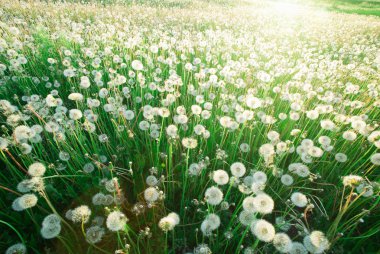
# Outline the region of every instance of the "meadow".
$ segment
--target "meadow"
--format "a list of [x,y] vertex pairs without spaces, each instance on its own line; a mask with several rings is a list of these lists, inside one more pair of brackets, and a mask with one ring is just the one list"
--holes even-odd
[[242,254],[288,253],[292,254],[353,253],[380,253],[380,20],[378,1],[294,1],[287,3],[280,1],[177,0],[95,1],[0,1],[0,252],[7,254],[43,253],[60,254],[141,254],[145,253]]

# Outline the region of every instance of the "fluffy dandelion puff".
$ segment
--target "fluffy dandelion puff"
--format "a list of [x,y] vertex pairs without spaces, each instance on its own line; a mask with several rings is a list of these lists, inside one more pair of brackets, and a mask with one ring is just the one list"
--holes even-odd
[[18,244],[15,244],[7,248],[7,251],[6,249],[5,254],[26,254],[27,252],[27,250],[24,244],[20,243],[16,243]]
[[274,238],[275,234],[275,230],[274,226],[270,223],[263,219],[259,219],[251,225],[251,232],[260,240],[266,242],[271,242]]
[[161,219],[160,220],[158,224],[158,225],[161,229],[162,230],[166,232],[169,231],[173,230],[176,225],[179,224],[180,220],[179,215],[173,212],[171,213],[170,213],[165,217]]
[[273,210],[274,206],[274,202],[272,198],[268,195],[264,193],[260,193],[255,197],[253,203],[255,211],[261,214],[270,214]]
[[12,204],[12,208],[16,211],[21,211],[30,208],[34,207],[37,203],[38,199],[36,195],[34,194],[24,194],[24,195],[14,200],[14,201]]
[[133,60],[131,65],[134,70],[139,71],[143,70],[144,67],[142,63],[140,62],[142,61],[137,60]]
[[88,163],[87,163],[83,166],[83,170],[85,173],[89,173],[93,172],[95,168],[93,164],[90,162]]
[[231,172],[233,176],[238,177],[242,177],[246,172],[246,168],[243,163],[238,162],[234,162],[236,163],[233,163],[230,167]]
[[374,194],[373,187],[370,185],[368,185],[363,183],[361,184],[360,185],[356,187],[357,192],[361,194],[362,194],[363,197],[369,197],[373,195]]
[[157,185],[159,181],[158,180],[154,175],[149,175],[146,179],[146,184],[149,186],[153,187]]
[[52,227],[57,225],[61,223],[61,219],[58,215],[54,214],[49,214],[51,215],[46,216],[43,221],[42,224],[43,227]]
[[240,223],[246,226],[250,226],[256,219],[255,214],[254,212],[251,212],[244,210],[239,214],[239,219]]
[[210,204],[211,205],[217,205],[221,203],[223,199],[223,193],[218,187],[214,187],[214,186],[208,188],[205,193],[205,198],[206,202]]
[[370,160],[373,164],[378,166],[379,164],[380,166],[380,153],[376,153],[372,155],[370,159]]
[[349,176],[344,176],[342,182],[343,180],[343,185],[346,186],[352,187],[353,186],[357,186],[362,182],[363,182],[364,179],[360,176],[354,175],[347,175]]
[[260,184],[264,185],[266,183],[267,179],[267,175],[263,172],[262,171],[258,171],[253,174],[253,181]]
[[212,252],[210,248],[209,248],[207,244],[199,244],[194,250],[194,254],[212,254]]
[[255,198],[253,197],[246,197],[243,201],[242,205],[244,210],[250,212],[256,212],[255,207]]
[[51,239],[56,237],[60,234],[61,230],[61,225],[59,224],[55,224],[57,225],[46,227],[42,227],[41,232],[42,237],[46,239]]
[[82,205],[72,210],[71,220],[76,223],[87,223],[91,215],[91,211],[88,206],[84,205]]
[[320,254],[322,253],[329,248],[330,244],[324,233],[320,231],[314,231],[309,235],[304,237],[304,241],[303,242],[306,249],[310,252],[314,254]]
[[167,217],[169,217],[173,219],[175,221],[176,225],[179,224],[180,220],[180,218],[178,214],[173,212],[169,213]]
[[166,216],[168,217],[161,218],[158,224],[159,228],[164,231],[169,231],[173,230],[176,224],[174,219],[170,217]]
[[153,202],[157,201],[159,197],[159,193],[157,189],[154,187],[151,187],[147,188],[144,192],[144,197],[147,202]]
[[28,173],[33,177],[39,177],[43,176],[46,170],[45,166],[41,163],[38,162],[31,164],[28,169]]
[[292,176],[288,174],[285,174],[281,176],[281,181],[285,186],[289,186],[293,184],[294,181]]
[[302,207],[301,208],[306,206],[308,202],[307,197],[303,194],[299,192],[294,192],[291,196],[291,200],[294,205],[298,207]]
[[220,218],[218,215],[214,214],[208,214],[205,219],[202,223],[201,226],[201,230],[203,234],[207,236],[211,234],[213,230],[217,229],[220,225]]
[[96,226],[89,227],[86,231],[86,241],[92,244],[95,244],[101,241],[105,233],[105,229],[99,226],[95,225]]
[[213,179],[216,184],[220,185],[224,185],[228,183],[229,181],[229,177],[227,172],[223,170],[220,169],[213,172]]
[[82,101],[84,97],[81,93],[71,93],[68,97],[69,100],[78,101]]
[[109,214],[106,220],[106,225],[109,230],[114,231],[118,231],[123,230],[128,220],[126,216],[121,212],[117,211],[114,211]]
[[197,147],[198,143],[198,141],[196,139],[192,138],[183,138],[182,140],[182,144],[185,148],[189,149],[193,149]]
[[288,253],[292,248],[292,241],[288,235],[284,233],[278,233],[274,236],[273,243],[274,246],[279,252],[284,253]]
[[308,254],[308,252],[302,243],[297,242],[293,242],[292,244],[291,251],[290,249],[289,254]]

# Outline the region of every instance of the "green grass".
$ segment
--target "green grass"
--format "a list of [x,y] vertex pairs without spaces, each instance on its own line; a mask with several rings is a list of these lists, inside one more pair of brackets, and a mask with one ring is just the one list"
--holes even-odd
[[[247,168],[246,177],[257,171],[265,172],[268,178],[265,190],[276,203],[271,214],[253,214],[274,224],[276,216],[284,216],[291,225],[287,232],[293,241],[302,242],[306,231],[320,230],[326,233],[333,253],[376,253],[380,247],[380,208],[379,167],[370,162],[371,156],[380,150],[367,138],[371,132],[379,129],[380,109],[376,105],[380,99],[373,90],[380,80],[377,74],[379,66],[375,65],[380,25],[364,26],[373,18],[331,13],[326,20],[311,12],[298,16],[283,16],[280,10],[267,10],[264,3],[231,4],[227,1],[164,1],[105,2],[106,6],[98,5],[25,3],[26,7],[17,2],[11,4],[1,0],[5,15],[0,17],[3,27],[0,32],[8,49],[13,47],[29,61],[19,69],[11,67],[15,57],[12,50],[0,51],[0,60],[7,68],[1,75],[0,98],[18,107],[22,119],[14,125],[11,120],[14,115],[5,108],[0,111],[1,135],[9,141],[9,147],[0,151],[0,160],[3,165],[0,175],[0,250],[21,241],[28,247],[29,253],[44,253],[47,247],[54,253],[113,253],[118,248],[129,254],[156,253],[174,254],[192,251],[201,244],[208,244],[214,253],[243,253],[241,246],[254,248],[258,254],[277,253],[273,244],[260,241],[236,218],[243,209],[242,201],[251,194],[244,193],[244,186],[235,184],[236,180],[219,187],[224,193],[223,200],[229,203],[228,209],[205,202],[205,190],[217,183],[210,177],[215,170],[223,169],[231,176],[230,164],[241,161]],[[81,205],[90,205],[93,219],[97,214],[106,218],[112,210],[122,211],[130,219],[123,229],[116,233],[106,229],[106,236],[96,245],[87,244],[84,232],[91,224],[75,223],[65,217],[66,211]],[[16,184],[31,177],[24,172],[35,161],[41,161],[48,169],[43,177],[45,188],[36,192],[38,205],[20,212],[13,211],[9,206],[21,194]],[[14,132],[16,125],[43,126],[54,119],[61,128],[54,134],[42,129],[40,142],[33,143],[30,154],[24,154]],[[84,118],[71,121],[68,113],[59,114],[54,107],[44,106],[45,97],[50,94],[62,99],[64,107],[98,115],[94,133],[83,129]],[[290,151],[301,145],[305,138],[313,140],[315,146],[322,147],[318,139],[325,135],[330,137],[333,148],[325,147],[322,155],[307,163],[309,156]],[[52,212],[63,218],[61,235],[51,240],[43,239],[40,234],[42,220]],[[349,186],[343,187],[342,177],[352,174],[363,176],[367,185],[374,188],[374,195],[366,198]],[[166,196],[149,207],[144,197],[147,177],[153,175],[160,179],[158,187]],[[269,131],[276,131],[288,149],[266,158],[259,152],[261,145],[279,142],[268,138]],[[220,215],[221,224],[212,236],[205,236],[198,229],[209,213]],[[124,194],[124,202],[103,206],[93,205],[91,199],[98,192],[110,193],[114,198]],[[165,233],[158,226],[159,220],[171,212],[179,213],[181,222],[172,231]],[[252,112],[253,118],[238,124],[238,129],[221,125],[220,118],[226,116],[236,120],[243,110]],[[297,208],[288,200],[294,191],[304,192],[313,208]],[[312,173],[309,177],[301,177],[287,169],[291,163],[305,161]],[[206,107],[200,94],[205,102],[211,103],[210,118],[202,117],[192,112],[192,105]],[[102,181],[118,177],[120,190],[107,191]],[[96,84],[95,71],[102,71],[103,88],[109,93],[105,98],[100,96],[101,87]],[[174,121],[182,105],[186,109],[187,125]],[[182,143],[184,137],[194,137],[199,145],[189,150]],[[368,129],[355,129],[347,119],[363,119]],[[169,117],[155,115],[151,117],[148,106],[171,112]],[[320,121],[324,119],[332,119],[337,127],[333,130],[322,129]],[[283,185],[279,177],[286,172],[294,177],[294,185]],[[253,109],[245,100],[253,95],[261,100],[261,107]],[[203,168],[196,177],[188,174],[192,163],[202,164]],[[86,100],[80,102],[71,101],[67,97],[74,92],[81,92]],[[167,136],[166,129],[171,124],[178,126],[178,137]],[[87,90],[80,87],[81,76],[89,76],[91,85]],[[341,137],[348,130],[355,131],[357,138],[352,142]],[[208,137],[193,133],[198,124],[211,133]],[[145,131],[139,128],[139,123],[146,120],[157,127]],[[73,77],[65,77],[62,71],[74,66],[78,73]],[[135,117],[130,121],[120,112],[123,108],[134,111]],[[307,111],[317,109],[322,112],[314,121],[307,116]],[[340,164],[334,157],[339,152],[346,153],[348,161]],[[86,98],[98,98],[101,107],[89,107]],[[96,168],[91,174],[83,172],[83,166],[90,161]],[[127,78],[124,84],[113,86],[116,74]],[[99,66],[93,64],[94,58],[87,55],[89,49],[102,60]],[[142,71],[132,67],[132,60],[140,60],[145,67]],[[58,156],[62,150],[72,157],[67,162]],[[114,103],[116,110],[107,113],[103,107]],[[22,50],[17,48],[16,39],[27,42]],[[357,1],[349,1],[353,11],[358,12]],[[161,45],[157,53],[151,52],[150,45]],[[357,92],[349,93],[350,84],[359,86]],[[10,33],[13,26],[20,28],[20,35]],[[99,141],[100,134],[107,134],[108,142]],[[251,150],[245,152],[239,146],[245,142]],[[59,82],[59,87],[47,87],[48,82]],[[270,76],[270,80],[261,80],[262,71]],[[134,209],[139,203],[144,209],[138,214]],[[300,119],[289,120],[296,110]],[[280,120],[279,113],[286,113],[287,119]],[[58,62],[49,65],[48,58],[53,58]],[[270,116],[277,120],[271,123],[265,122]],[[187,63],[193,63],[195,69],[187,69]],[[151,237],[143,232],[150,228]],[[101,161],[101,154],[107,158],[107,162]],[[40,96],[32,102],[31,95]],[[355,64],[354,70],[347,67],[351,64]],[[128,88],[130,93],[126,94],[123,88]],[[222,150],[228,157],[220,156]],[[275,224],[277,233],[281,227]],[[65,139],[58,138],[63,132]],[[202,65],[194,63],[196,58]],[[362,102],[362,107],[354,107]]]
[[343,13],[353,14],[366,15],[380,16],[380,0],[368,0],[370,1],[362,0],[308,0],[304,1],[296,0],[289,0],[283,2],[293,2],[297,3],[301,5],[305,4],[325,9],[331,11]]

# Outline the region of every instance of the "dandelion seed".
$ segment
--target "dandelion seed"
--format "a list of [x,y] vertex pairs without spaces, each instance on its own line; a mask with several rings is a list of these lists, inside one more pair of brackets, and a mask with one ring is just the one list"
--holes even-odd
[[256,221],[251,225],[251,232],[261,241],[267,242],[271,242],[274,239],[275,235],[275,230],[272,224],[263,219],[260,219]]
[[144,192],[144,197],[147,202],[153,202],[157,201],[159,197],[159,193],[156,188],[152,187],[147,188]]
[[24,194],[24,195],[14,200],[13,204],[12,202],[12,207],[15,211],[19,211],[26,210],[26,209],[34,207],[37,203],[38,199],[36,195],[34,194]]
[[213,172],[213,180],[214,180],[216,184],[220,185],[224,185],[228,183],[229,181],[229,177],[226,171],[222,170],[217,170]]
[[86,223],[88,222],[91,215],[91,211],[88,206],[84,205],[83,205],[76,208],[71,211],[71,220],[76,223]]
[[303,194],[299,192],[294,192],[291,196],[291,200],[294,205],[298,207],[304,207],[306,206],[308,202],[307,197]]
[[211,205],[217,205],[221,203],[223,199],[223,193],[218,187],[214,187],[214,186],[208,188],[205,193],[205,198],[206,202],[210,204]]
[[5,254],[26,254],[27,252],[27,250],[24,244],[20,243],[16,243],[18,244],[15,244],[7,248],[7,251],[6,249]]
[[272,211],[274,207],[274,202],[272,198],[268,195],[264,193],[260,193],[255,197],[253,199],[253,204],[255,212],[257,212],[261,214],[270,214]]
[[363,180],[363,178],[359,176],[355,175],[350,175],[348,176],[344,176],[342,182],[343,180],[343,184],[344,186],[348,186],[350,187],[359,185]]
[[107,228],[112,231],[119,231],[125,228],[125,226],[128,220],[126,216],[121,212],[117,211],[114,211],[109,214],[106,221]]
[[105,233],[105,230],[101,227],[96,225],[96,226],[89,227],[86,231],[86,241],[92,244],[95,244],[101,241]]
[[273,243],[273,244],[277,250],[281,253],[287,253],[291,251],[292,249],[292,241],[288,235],[284,233],[278,233],[274,236]]
[[246,170],[246,168],[243,164],[239,162],[234,162],[236,163],[231,164],[230,169],[233,176],[237,177],[241,177],[245,174]]
[[183,138],[182,140],[182,144],[185,148],[189,149],[193,149],[197,147],[198,143],[196,139],[192,138]]

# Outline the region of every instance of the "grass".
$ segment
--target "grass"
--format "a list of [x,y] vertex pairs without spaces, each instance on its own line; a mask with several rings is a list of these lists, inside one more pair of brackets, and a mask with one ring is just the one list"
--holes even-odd
[[[309,0],[305,1],[293,0],[289,0],[284,2],[292,3],[296,3],[302,5],[308,5],[324,9],[335,12],[352,14],[367,15],[380,16],[380,0],[365,1],[367,0]],[[276,3],[280,1],[274,0]]]
[[[0,76],[1,161],[5,168],[0,173],[0,221],[3,232],[0,236],[0,250],[22,241],[30,253],[45,253],[48,248],[54,253],[153,253],[172,253],[197,252],[202,248],[217,253],[278,253],[279,247],[259,239],[239,217],[242,211],[248,211],[242,200],[260,195],[258,184],[274,203],[274,208],[267,214],[255,210],[249,217],[269,221],[277,232],[285,232],[293,242],[302,242],[313,231],[323,231],[330,246],[325,252],[376,253],[380,247],[379,165],[372,159],[379,154],[377,133],[380,115],[377,85],[379,81],[377,59],[380,21],[375,17],[314,12],[308,9],[304,13],[286,14],[266,3],[255,2],[242,4],[225,1],[155,1],[107,2],[96,4],[28,2],[24,4],[0,1],[2,7],[0,63],[6,67]],[[45,187],[27,191],[39,197],[36,206],[19,211],[11,208],[13,201],[24,194],[18,183],[31,179],[30,164],[40,161],[47,170],[40,178]],[[93,244],[88,243],[87,230],[97,223],[95,219],[98,215],[105,221],[113,211],[121,211],[129,219],[117,233],[106,222],[98,223],[105,233],[102,239]],[[42,222],[49,213],[61,217],[61,232],[50,240],[41,236]],[[66,212],[86,204],[91,210],[90,221],[77,222]],[[172,212],[178,213],[181,221],[166,233],[160,220]],[[359,183],[344,184],[341,178],[350,175],[361,176],[360,182],[374,193],[365,198],[366,192],[356,188]],[[224,193],[221,202],[214,206],[205,194],[212,185]],[[299,207],[290,199],[293,192],[302,192],[307,198],[307,205]],[[222,223],[210,233],[207,228],[207,217],[211,214],[216,214]],[[312,172],[306,176],[290,170],[291,163],[302,163]],[[212,177],[218,169],[224,169],[230,179],[224,186]],[[113,200],[108,205],[98,205],[93,202],[94,195],[101,192]],[[235,177],[231,165],[236,162],[242,162],[247,171],[242,177]],[[145,192],[150,185],[157,189],[159,198],[150,203]],[[20,127],[43,129],[26,138],[16,130]],[[368,9],[366,4],[351,0],[349,10]],[[62,107],[48,105],[49,95],[62,100]],[[258,172],[268,177],[264,186],[253,175]],[[280,177],[285,174],[292,176],[293,184],[287,186]],[[84,101],[74,101],[69,98],[75,92],[83,95]],[[69,112],[74,108],[84,115],[77,120]],[[87,88],[81,86],[82,77],[88,77],[91,85]],[[333,120],[334,128],[323,127],[323,120]],[[167,131],[170,125],[179,129],[172,137]],[[347,131],[353,132],[357,137],[351,141],[345,137]],[[28,63],[18,65],[15,59],[25,56]],[[342,153],[347,156],[347,162],[341,162],[335,157]],[[186,138],[192,138],[197,144],[193,147],[186,145]],[[57,123],[57,131],[48,131],[50,123]],[[91,173],[84,171],[89,162],[95,168]],[[286,222],[287,230],[277,220],[283,217]],[[99,107],[91,105],[90,99],[97,99]],[[76,69],[73,77],[66,73],[69,69]],[[158,182],[151,185],[148,177],[154,177]],[[84,127],[93,122],[93,132]],[[30,145],[30,151],[25,151],[22,145]],[[128,117],[127,111],[135,113],[133,118]],[[316,118],[309,116],[314,112],[319,112]],[[144,68],[136,67],[136,59]],[[22,41],[23,47],[19,47],[17,41]],[[198,115],[199,106],[204,113]],[[159,47],[156,53],[151,46]]]

